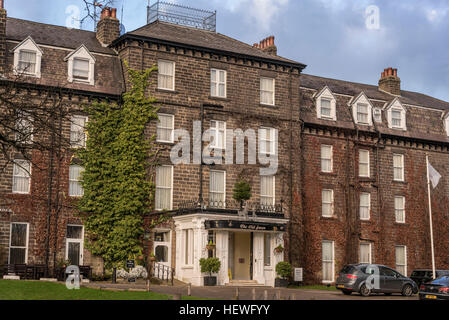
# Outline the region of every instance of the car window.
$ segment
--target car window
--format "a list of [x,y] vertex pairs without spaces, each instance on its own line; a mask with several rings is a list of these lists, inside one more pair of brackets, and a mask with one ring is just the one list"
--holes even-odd
[[396,274],[393,270],[383,267],[382,266],[380,273],[382,274],[380,275],[391,277],[395,277],[395,273]]
[[350,274],[354,273],[355,269],[353,266],[345,266],[341,271],[340,273],[345,274]]

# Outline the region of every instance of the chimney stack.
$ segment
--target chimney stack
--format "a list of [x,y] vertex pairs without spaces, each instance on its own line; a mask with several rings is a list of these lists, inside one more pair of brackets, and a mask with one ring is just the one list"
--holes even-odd
[[6,23],[7,13],[5,9],[4,8],[4,0],[0,0],[0,77],[4,77],[4,76],[6,72]]
[[391,93],[389,94],[400,96],[401,94],[401,81],[399,77],[398,76],[398,69],[394,69],[390,67],[384,70],[381,75],[381,79],[379,81],[379,89],[386,92]]
[[253,46],[262,50],[272,55],[277,55],[277,48],[275,45],[275,37],[273,36],[271,36],[264,39],[258,44],[256,42]]
[[104,47],[109,46],[116,39],[120,36],[120,23],[117,17],[117,9],[113,8],[105,7],[101,13],[100,20],[97,25],[97,39],[101,42]]

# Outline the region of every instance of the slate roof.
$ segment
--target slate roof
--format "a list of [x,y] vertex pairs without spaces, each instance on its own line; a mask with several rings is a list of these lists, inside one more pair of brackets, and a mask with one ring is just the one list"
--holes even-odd
[[[387,93],[380,91],[377,86],[327,78],[305,74],[301,74],[301,87],[313,89],[320,91],[322,89],[326,86],[328,86],[332,92],[342,94],[353,96],[358,96],[363,91],[371,99],[387,101],[391,101],[396,97]],[[424,94],[402,90],[400,99],[402,103],[406,104],[419,106],[441,110],[449,110],[449,103]]]
[[173,43],[226,52],[239,54],[244,56],[251,57],[278,62],[286,64],[296,65],[302,69],[305,65],[295,61],[278,56],[272,55],[250,45],[222,34],[210,31],[188,27],[157,21],[125,34],[122,38],[129,36],[136,36],[165,41]]
[[96,33],[94,32],[76,29],[70,29],[66,27],[40,23],[31,21],[8,17],[7,16],[6,27],[6,39],[11,40],[22,41],[30,35],[36,43],[41,44],[72,49],[76,49],[83,44],[92,52],[97,53],[110,54],[115,55],[115,52],[111,48],[103,47],[96,37]]

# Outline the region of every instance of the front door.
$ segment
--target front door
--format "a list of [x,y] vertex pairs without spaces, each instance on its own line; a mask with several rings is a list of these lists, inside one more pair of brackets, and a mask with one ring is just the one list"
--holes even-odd
[[66,247],[66,254],[65,259],[69,261],[71,265],[78,266],[83,265],[83,226],[79,226],[70,225],[67,226]]
[[251,233],[247,232],[236,232],[234,235],[234,280],[251,280]]

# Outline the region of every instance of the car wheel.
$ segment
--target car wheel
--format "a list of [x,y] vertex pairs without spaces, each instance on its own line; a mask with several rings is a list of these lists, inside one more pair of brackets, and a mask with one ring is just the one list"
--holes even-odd
[[413,295],[413,287],[411,285],[407,284],[403,287],[402,294],[403,296],[410,297]]
[[363,284],[360,289],[360,294],[365,297],[366,297],[370,296],[371,292],[371,290],[367,288],[365,284]]
[[348,296],[352,294],[352,291],[346,290],[342,290],[343,294]]

